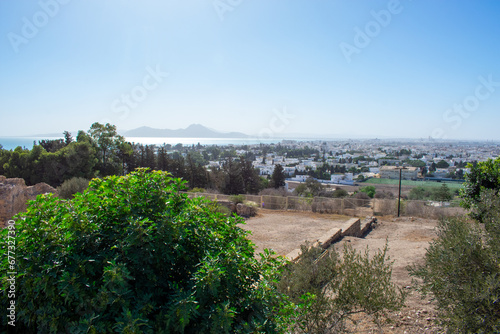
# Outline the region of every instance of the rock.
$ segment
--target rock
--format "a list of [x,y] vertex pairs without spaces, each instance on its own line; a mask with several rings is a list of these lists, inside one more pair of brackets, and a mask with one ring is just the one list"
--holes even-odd
[[240,203],[239,202],[236,206],[236,212],[239,216],[244,217],[246,218],[255,216],[257,211],[255,207],[250,206]]
[[26,186],[24,179],[18,178],[8,178],[0,175],[0,228],[6,225],[8,220],[18,213],[27,209],[27,201],[36,199],[37,196],[41,194],[52,193],[57,195],[57,190],[45,183],[40,183],[33,186]]

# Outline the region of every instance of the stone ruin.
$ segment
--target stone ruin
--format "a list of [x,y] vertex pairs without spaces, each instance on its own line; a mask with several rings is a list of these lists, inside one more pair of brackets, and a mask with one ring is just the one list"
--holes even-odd
[[39,183],[33,186],[26,186],[24,179],[20,178],[7,178],[4,176],[0,175],[0,227],[6,226],[7,222],[16,214],[27,209],[27,201],[36,199],[37,196],[41,194],[52,193],[57,195],[57,190],[46,183]]

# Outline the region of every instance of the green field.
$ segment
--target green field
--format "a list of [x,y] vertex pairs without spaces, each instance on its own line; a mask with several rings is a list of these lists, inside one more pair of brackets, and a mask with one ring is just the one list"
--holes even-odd
[[[462,184],[454,182],[444,182],[426,181],[422,181],[402,180],[402,186],[412,186],[435,187],[440,187],[444,183],[451,189],[458,189],[462,188]],[[399,185],[399,180],[395,179],[384,179],[372,178],[367,180],[360,183],[361,184],[368,184],[395,185]]]

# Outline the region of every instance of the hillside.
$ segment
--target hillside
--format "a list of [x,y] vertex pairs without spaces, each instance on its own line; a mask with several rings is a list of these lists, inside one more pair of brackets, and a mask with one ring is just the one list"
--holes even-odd
[[230,133],[216,131],[199,124],[193,124],[184,129],[177,129],[173,130],[169,129],[158,129],[145,126],[130,130],[122,132],[122,135],[129,137],[150,137],[195,138],[245,138],[249,136],[239,132],[228,132]]

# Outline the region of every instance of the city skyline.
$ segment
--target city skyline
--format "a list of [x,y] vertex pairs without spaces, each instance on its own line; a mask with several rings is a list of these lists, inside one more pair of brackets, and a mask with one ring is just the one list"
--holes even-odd
[[497,1],[455,1],[453,5],[428,1],[339,1],[310,3],[305,1],[191,1],[187,3],[176,1],[95,1],[42,0],[35,2],[0,2],[0,112],[1,118],[0,137],[30,135],[42,133],[60,133],[64,130],[86,130],[95,122],[115,124],[120,132],[144,126],[162,129],[181,129],[195,123],[224,132],[240,132],[253,136],[284,138],[313,135],[326,138],[417,138],[491,140],[500,140],[496,126],[500,121],[500,69],[496,61],[500,56],[500,47],[495,38],[500,32],[500,23],[496,17],[500,6]]

